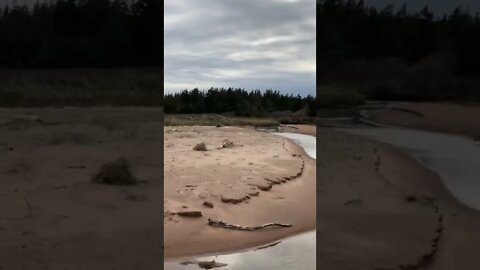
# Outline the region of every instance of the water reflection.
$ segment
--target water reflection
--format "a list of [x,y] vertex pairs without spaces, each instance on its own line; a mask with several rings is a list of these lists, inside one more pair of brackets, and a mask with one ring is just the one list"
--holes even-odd
[[[282,240],[279,244],[273,247],[239,253],[217,256],[211,256],[194,259],[196,261],[214,261],[227,264],[227,266],[218,268],[219,269],[244,270],[265,269],[315,269],[316,243],[316,232],[309,232]],[[177,270],[200,269],[198,265],[181,265],[180,262],[169,262],[164,264],[166,270]]]

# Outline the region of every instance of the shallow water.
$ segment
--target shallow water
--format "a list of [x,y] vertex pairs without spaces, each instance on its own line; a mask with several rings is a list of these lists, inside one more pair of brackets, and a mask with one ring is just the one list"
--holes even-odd
[[[214,268],[217,269],[242,270],[267,270],[271,269],[280,270],[289,270],[294,269],[311,270],[316,269],[316,232],[312,231],[281,240],[281,242],[274,246],[262,249],[256,250],[255,249],[228,254],[215,256],[208,256],[190,259],[187,261],[210,261],[214,260],[219,263],[228,264],[224,267]],[[316,159],[316,139],[314,136],[292,133],[273,133],[273,134],[289,138],[304,148],[306,153]],[[201,269],[197,264],[183,265],[179,263],[188,259],[186,259],[179,261],[164,262],[164,268],[170,270],[178,270]]]
[[293,133],[273,133],[273,134],[285,137],[292,140],[293,141],[304,148],[305,152],[311,157],[315,159],[316,159],[316,137],[308,135]]
[[[228,265],[224,267],[214,268],[217,269],[241,270],[268,269],[315,269],[316,255],[316,232],[314,231],[291,237],[283,240],[278,244],[272,247],[262,249],[217,256],[208,256],[194,259],[197,261],[214,261]],[[186,265],[182,265],[178,262],[168,262],[164,264],[166,270],[179,270],[200,269],[198,265],[194,264]]]
[[466,205],[476,209],[480,211],[480,145],[469,138],[465,137],[410,129],[396,128],[350,128],[346,129],[338,129],[346,132],[361,135],[399,147],[429,168],[438,173],[443,180],[446,186],[457,199]]

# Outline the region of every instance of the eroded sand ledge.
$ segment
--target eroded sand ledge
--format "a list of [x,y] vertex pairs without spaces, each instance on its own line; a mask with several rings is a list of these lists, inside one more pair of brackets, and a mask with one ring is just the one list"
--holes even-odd
[[[284,138],[246,128],[226,127],[166,127],[165,132],[165,256],[168,258],[242,249],[267,243],[283,237],[315,228],[315,161],[307,156],[299,146]],[[293,224],[292,228],[281,228],[250,232],[240,232],[207,226],[207,218],[220,219],[232,223],[247,226],[253,226],[271,222],[276,222]],[[192,218],[173,215],[179,211],[202,211],[202,217]],[[208,151],[192,151],[193,146],[201,141],[206,144]],[[222,143],[226,138],[234,143],[233,148],[221,148]],[[205,201],[212,203],[214,208],[203,206]]]
[[317,234],[322,244],[317,245],[317,261],[327,269],[392,269],[476,269],[480,262],[476,253],[480,247],[480,213],[461,205],[446,189],[438,175],[422,166],[407,155],[392,146],[372,141],[359,136],[349,135],[327,129],[320,129],[316,139],[320,150],[318,157],[319,190],[318,197],[319,217]]

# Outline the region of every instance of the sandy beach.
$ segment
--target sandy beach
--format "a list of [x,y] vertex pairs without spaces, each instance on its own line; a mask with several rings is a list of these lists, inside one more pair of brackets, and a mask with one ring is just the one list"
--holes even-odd
[[394,147],[360,137],[322,128],[317,135],[319,147],[318,160],[318,229],[317,262],[326,269],[467,269],[477,269],[480,262],[476,253],[480,246],[480,216],[479,212],[463,206],[446,189],[437,174],[427,169],[410,157]]
[[[161,196],[163,165],[161,161],[163,122],[162,109],[145,108],[54,108],[48,109],[0,109],[0,269],[99,269],[157,269],[161,266],[162,234]],[[114,161],[121,157],[128,161],[131,172],[141,183],[135,186],[117,186],[92,183],[92,178],[104,164]]]
[[411,128],[428,130],[433,131],[468,136],[479,139],[480,137],[480,106],[469,106],[456,104],[442,103],[399,103],[394,106],[401,110],[392,110],[388,109],[372,112],[371,119],[376,122],[392,125]]
[[[316,225],[315,168],[315,161],[307,156],[299,146],[282,137],[263,132],[256,131],[252,128],[224,127],[165,127],[165,218],[164,222],[165,234],[165,257],[169,259],[211,253],[220,253],[263,245],[293,234],[315,229]],[[272,228],[249,232],[239,231],[207,226],[207,218],[218,219],[231,223],[246,226],[254,226],[272,222],[292,224],[291,228]],[[184,211],[201,211],[202,217],[186,217],[175,214]],[[207,151],[194,151],[192,147],[201,142],[206,143]],[[224,140],[232,141],[233,147],[221,148]],[[211,206],[204,206],[205,202]]]

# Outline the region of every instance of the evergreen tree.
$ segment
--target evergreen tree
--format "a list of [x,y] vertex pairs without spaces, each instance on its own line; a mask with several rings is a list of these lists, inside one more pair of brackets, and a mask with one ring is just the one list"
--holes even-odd
[[249,91],[238,88],[211,88],[206,91],[201,91],[196,88],[189,91],[185,90],[175,93],[165,95],[164,100],[165,108],[164,106],[165,113],[199,114],[208,113],[232,113],[238,116],[264,116],[277,111],[286,111],[295,112],[306,109],[310,116],[315,116],[315,99],[310,96],[305,97],[282,94],[279,91],[267,90],[263,92],[259,90]]
[[6,6],[0,9],[0,67],[24,68],[37,67],[111,67],[134,66],[163,66],[163,5],[161,1],[150,0],[58,0],[54,2],[38,0],[31,8],[22,5]]

